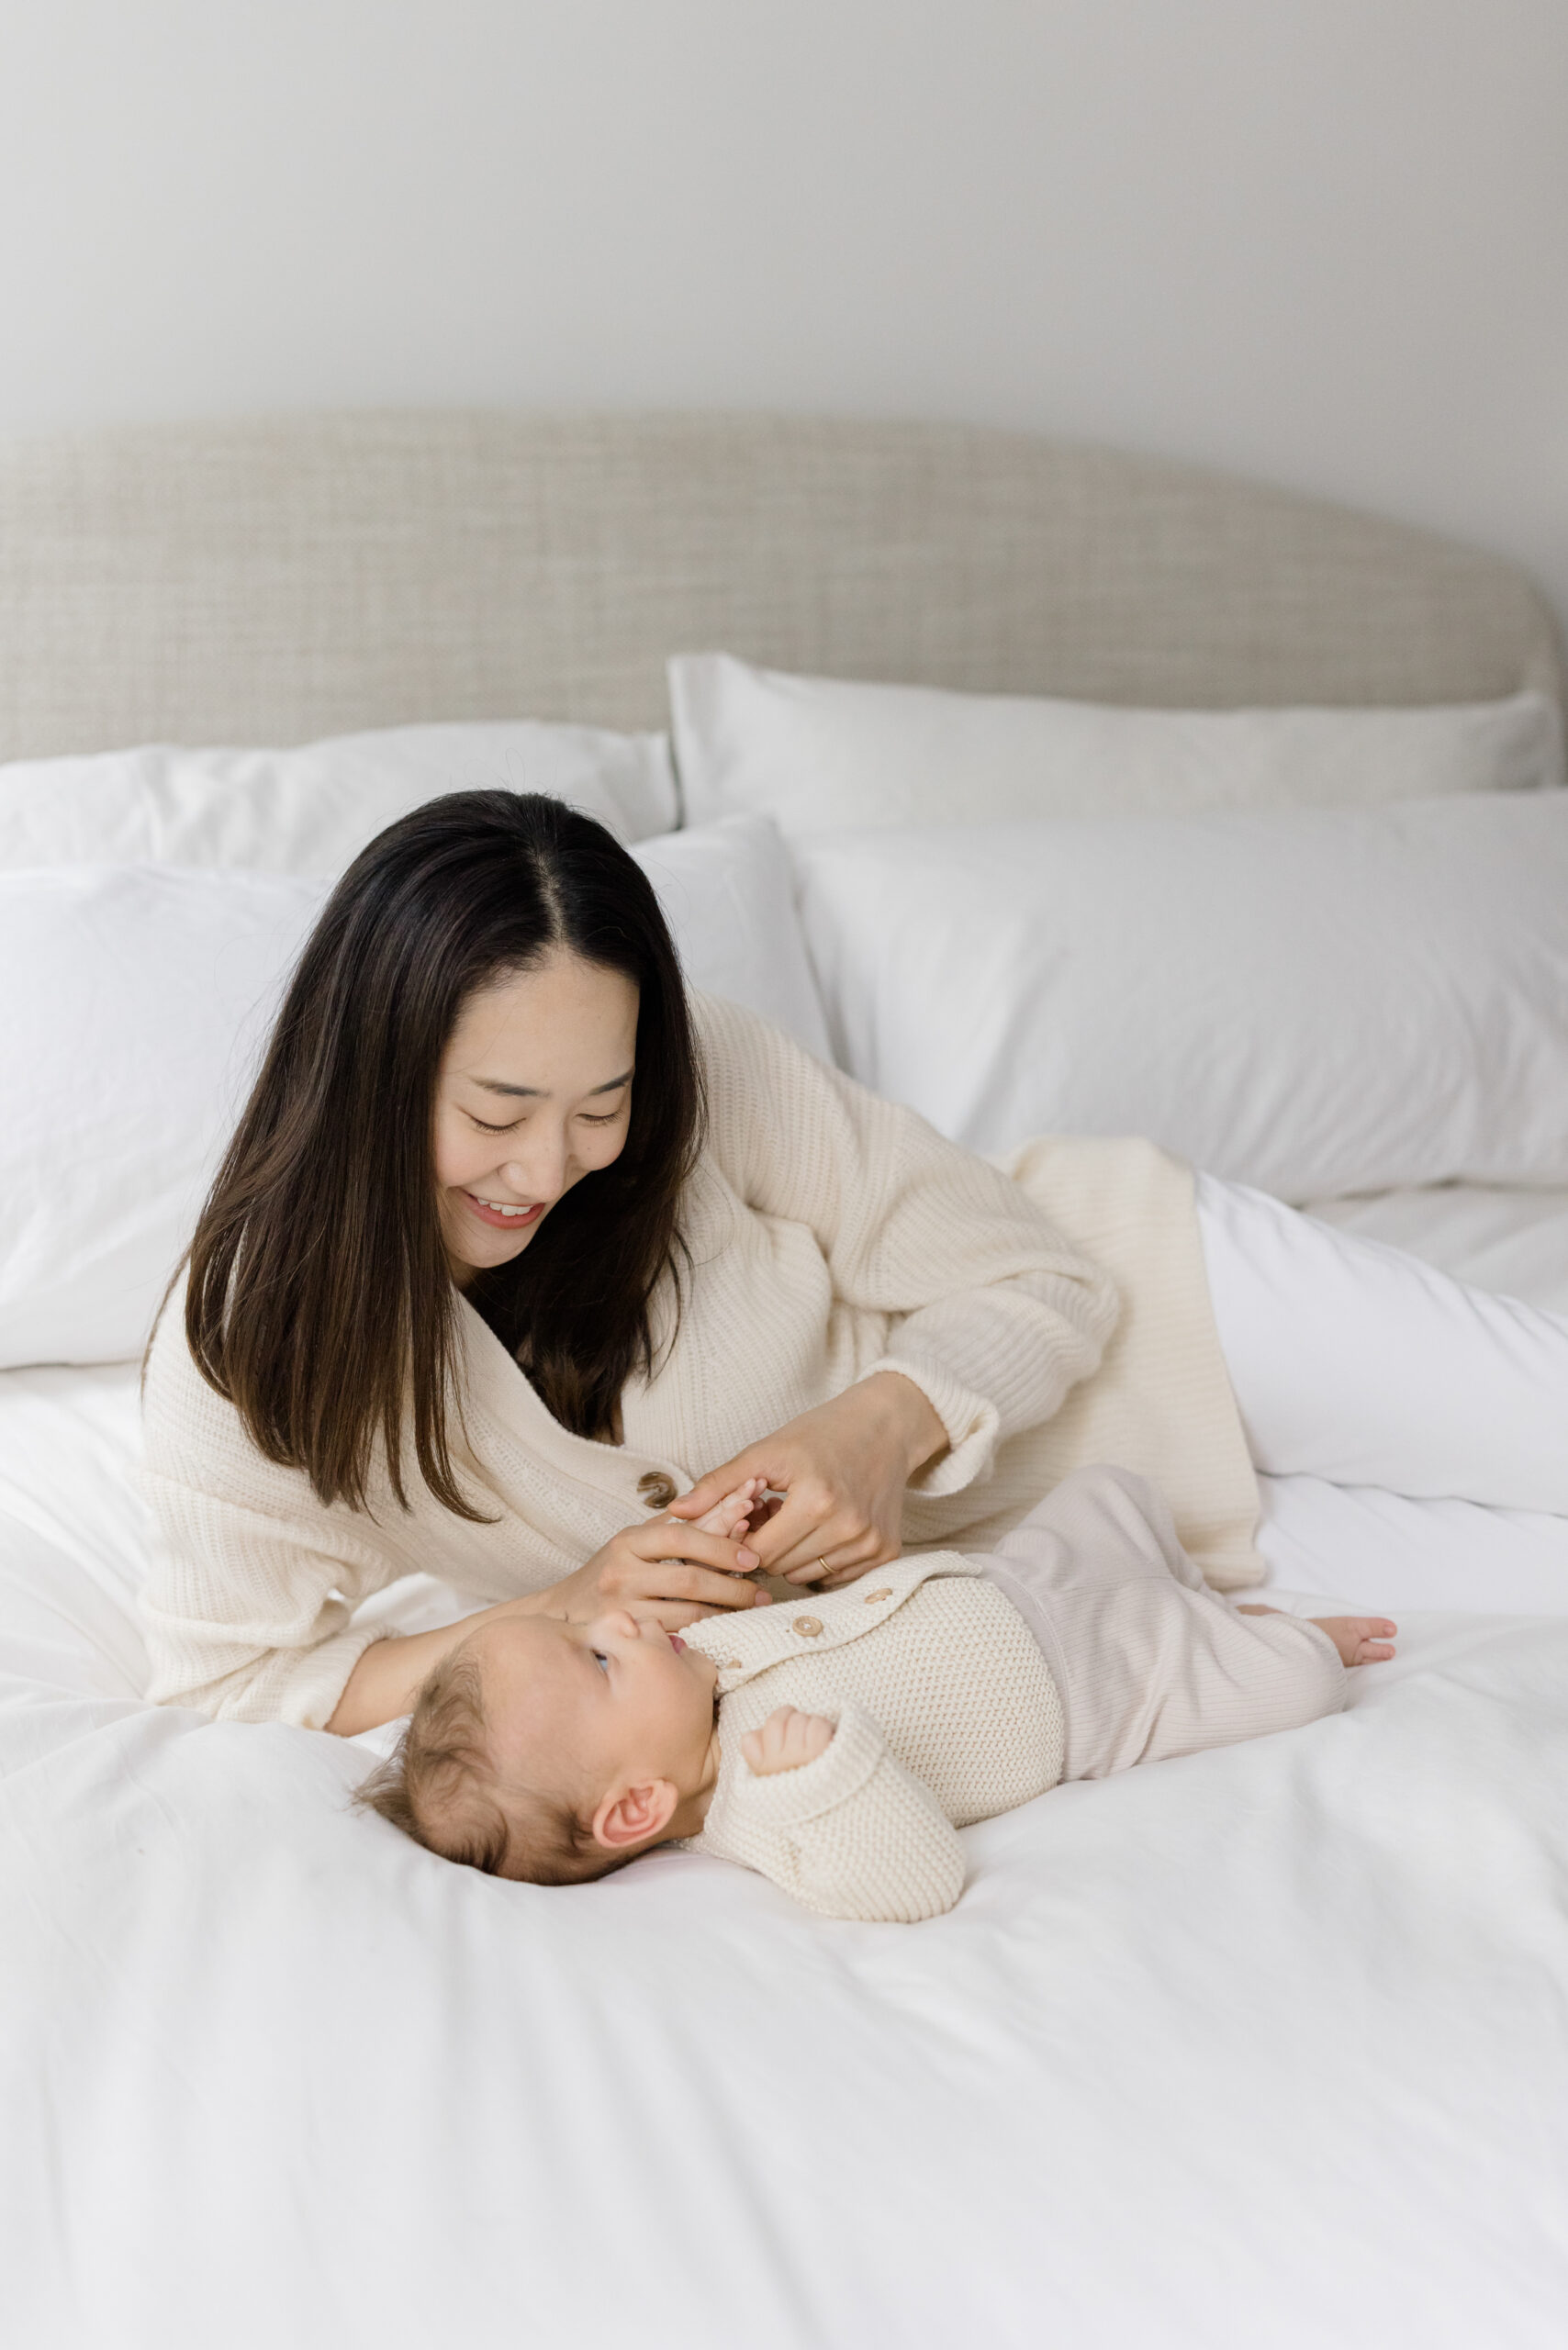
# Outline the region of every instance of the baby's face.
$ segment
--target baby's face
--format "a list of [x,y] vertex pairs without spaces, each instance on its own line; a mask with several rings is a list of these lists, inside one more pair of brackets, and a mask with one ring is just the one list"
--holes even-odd
[[499,1617],[471,1636],[470,1650],[479,1666],[483,1708],[498,1799],[505,1809],[508,1786],[543,1788],[568,1796],[590,1816],[599,1798],[618,1784],[667,1779],[684,1793],[700,1783],[712,1739],[717,1671],[711,1660],[657,1626],[616,1610],[584,1627],[540,1617]]

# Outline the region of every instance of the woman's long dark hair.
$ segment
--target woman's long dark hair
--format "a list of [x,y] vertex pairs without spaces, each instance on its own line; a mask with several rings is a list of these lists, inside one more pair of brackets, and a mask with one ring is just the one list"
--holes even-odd
[[320,1499],[367,1508],[378,1447],[397,1501],[408,1506],[404,1452],[409,1440],[422,1481],[445,1507],[470,1518],[450,1460],[451,1413],[457,1407],[457,1304],[439,1221],[433,1145],[434,1096],[444,1049],[471,995],[561,949],[630,978],[640,990],[635,1070],[626,1145],[613,1164],[585,1176],[553,1209],[516,1260],[476,1277],[469,1292],[559,1422],[584,1437],[610,1437],[624,1382],[653,1365],[650,1301],[662,1275],[678,1276],[678,1203],[700,1140],[703,1092],[678,959],[655,894],[641,868],[601,825],[548,797],[474,790],[434,800],[383,832],[347,869],[320,915],[288,988],[262,1069],[198,1222],[190,1254],[185,1323],[192,1356],[209,1384],[232,1403],[263,1456],[305,1471]]

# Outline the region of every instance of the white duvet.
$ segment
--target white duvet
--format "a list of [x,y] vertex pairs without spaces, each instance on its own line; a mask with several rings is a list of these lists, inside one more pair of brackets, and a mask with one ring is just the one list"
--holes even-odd
[[[3,2335],[21,2350],[540,2345],[540,2350],[1557,2350],[1568,2292],[1568,1617],[1403,1613],[1400,1661],[1360,1676],[1349,1712],[1291,1736],[1066,1788],[967,1834],[972,1879],[953,1915],[913,1929],[817,1920],[759,1878],[689,1855],[662,1856],[595,1887],[546,1892],[458,1872],[345,1807],[367,1756],[318,1733],[224,1725],[139,1704],[140,1528],[121,1480],[136,1430],[131,1371],[16,1371],[0,1378],[0,1839],[5,1892]],[[1273,1514],[1310,1562],[1314,1526],[1284,1480]]]

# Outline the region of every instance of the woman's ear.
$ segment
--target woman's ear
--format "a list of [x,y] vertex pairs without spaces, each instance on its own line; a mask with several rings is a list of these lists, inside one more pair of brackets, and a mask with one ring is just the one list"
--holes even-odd
[[660,1779],[607,1794],[593,1816],[592,1831],[595,1841],[604,1848],[618,1852],[662,1835],[668,1826],[680,1798],[673,1783]]

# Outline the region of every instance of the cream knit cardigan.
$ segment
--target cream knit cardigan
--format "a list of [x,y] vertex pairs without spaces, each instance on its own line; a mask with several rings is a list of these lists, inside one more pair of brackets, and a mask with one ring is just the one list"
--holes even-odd
[[[688,1848],[741,1863],[766,1874],[815,1911],[868,1921],[915,1921],[951,1908],[962,1889],[966,1864],[957,1829],[1025,1803],[1060,1782],[1066,1740],[1061,1697],[1032,1632],[979,1562],[940,1552],[881,1567],[842,1593],[804,1596],[738,1617],[710,1618],[687,1635],[718,1667],[720,1773],[702,1829]],[[778,1774],[754,1776],[741,1753],[742,1739],[784,1704],[834,1720],[832,1742],[813,1762]]]
[[1071,1467],[1108,1459],[1151,1477],[1170,1501],[1183,1544],[1221,1584],[1255,1581],[1256,1486],[1214,1330],[1187,1169],[1144,1142],[1047,1141],[1025,1147],[1004,1174],[815,1060],[756,1016],[724,1002],[695,1001],[710,1089],[710,1135],[682,1208],[691,1263],[677,1328],[669,1287],[655,1302],[656,1369],[623,1393],[622,1446],[601,1445],[562,1428],[478,1315],[461,1303],[463,1441],[453,1454],[461,1487],[489,1522],[459,1520],[420,1490],[403,1511],[378,1473],[366,1512],[319,1503],[303,1473],[267,1461],[190,1359],[176,1291],[150,1349],[145,1390],[143,1490],[152,1516],[153,1564],[143,1599],[156,1701],[194,1706],[220,1718],[325,1726],[361,1651],[384,1628],[352,1620],[359,1604],[403,1576],[430,1572],[482,1606],[544,1588],[580,1565],[621,1528],[647,1517],[638,1481],[658,1471],[679,1491],[748,1443],[879,1368],[902,1371],[926,1393],[947,1432],[950,1449],[909,1489],[903,1529],[910,1549],[993,1544]]

